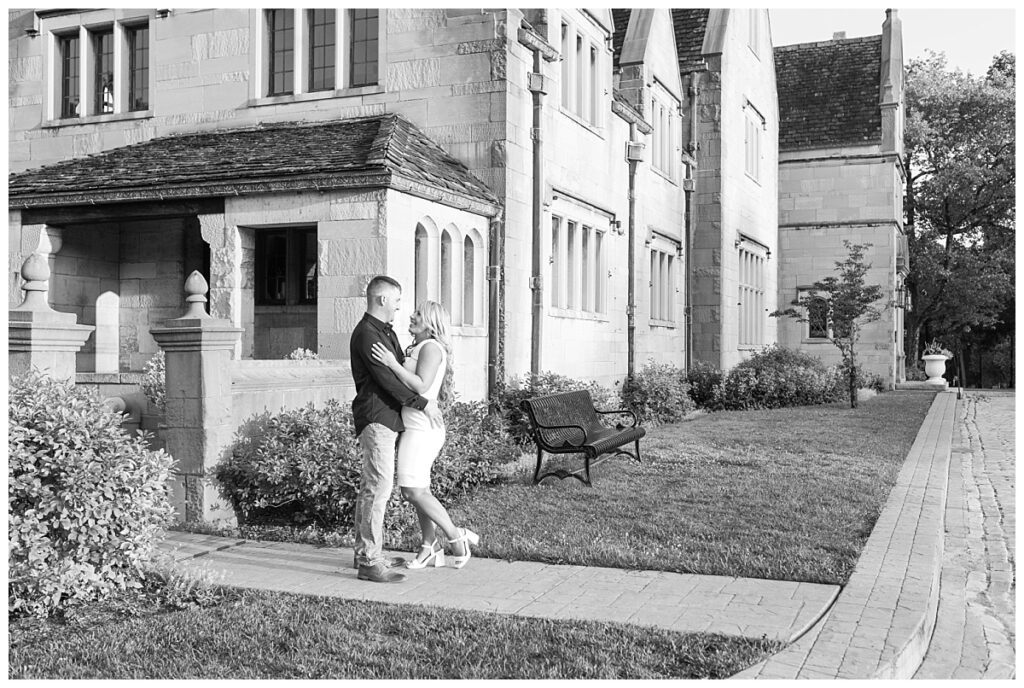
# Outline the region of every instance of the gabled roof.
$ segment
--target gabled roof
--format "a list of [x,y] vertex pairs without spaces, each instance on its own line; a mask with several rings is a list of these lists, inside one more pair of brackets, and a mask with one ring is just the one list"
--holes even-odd
[[780,122],[779,151],[828,147],[865,145],[881,141],[880,80],[882,36],[872,36],[776,47],[774,51]]
[[11,175],[9,179],[9,204],[12,208],[180,198],[191,198],[313,189],[349,188],[389,186],[460,207],[496,208],[500,200],[462,164],[401,116],[388,114],[320,123],[280,123],[245,128],[221,129],[164,137]]
[[671,10],[675,33],[676,45],[680,64],[698,62],[702,57],[702,49],[706,32],[710,9],[675,8]]

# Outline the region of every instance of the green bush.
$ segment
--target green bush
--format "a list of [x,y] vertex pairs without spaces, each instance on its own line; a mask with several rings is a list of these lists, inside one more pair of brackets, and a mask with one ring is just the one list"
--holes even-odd
[[829,403],[842,399],[841,387],[837,389],[834,374],[816,357],[808,353],[775,345],[757,352],[748,359],[736,365],[725,378],[723,405],[730,409],[758,409]]
[[905,372],[906,381],[923,381],[927,380],[927,376],[922,369],[914,366],[907,366]]
[[722,371],[713,364],[705,361],[698,361],[692,364],[687,374],[687,381],[689,385],[688,393],[697,407],[710,410],[717,410],[723,407],[722,402],[724,394],[724,376]]
[[[231,502],[242,524],[271,524],[312,525],[335,530],[351,528],[360,479],[362,459],[349,408],[331,400],[320,409],[312,406],[255,418],[239,433],[230,456],[214,469],[222,494]],[[456,402],[444,405],[448,439],[432,470],[432,492],[444,504],[481,484],[493,482],[497,476],[496,465],[517,458],[518,450],[496,422],[487,416],[485,404]],[[389,538],[408,528],[414,520],[412,508],[401,500],[397,485],[387,508],[385,526]]]
[[[876,373],[865,371],[861,366],[857,366],[855,386],[859,389],[871,389],[881,394],[886,389],[884,379]],[[835,368],[836,381],[835,383],[842,397],[848,394],[849,385],[848,376],[849,368],[845,361]]]
[[154,411],[161,414],[165,412],[166,398],[166,389],[165,354],[163,350],[159,350],[156,354],[147,361],[143,368],[141,383],[143,394],[152,405]]
[[530,398],[563,392],[583,390],[589,391],[596,409],[601,410],[615,410],[620,408],[620,401],[616,393],[594,381],[584,381],[547,371],[534,376],[528,375],[513,377],[507,385],[498,391],[496,400],[499,411],[506,422],[509,434],[521,447],[531,443],[529,419],[520,408],[521,401]]
[[172,515],[166,485],[173,459],[163,451],[149,451],[144,435],[129,436],[121,427],[121,416],[105,408],[96,392],[34,373],[12,378],[9,396],[9,614],[43,616],[81,601],[101,599],[117,591],[141,587],[142,571],[153,554],[155,541]]
[[695,409],[695,405],[689,394],[689,386],[686,380],[686,372],[670,364],[660,364],[650,361],[632,378],[625,381],[620,393],[624,406],[634,411],[641,422],[650,425],[656,425],[675,422],[680,420]]

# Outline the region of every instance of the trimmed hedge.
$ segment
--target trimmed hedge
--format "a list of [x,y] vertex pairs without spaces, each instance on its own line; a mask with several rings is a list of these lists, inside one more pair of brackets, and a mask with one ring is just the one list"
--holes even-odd
[[[258,524],[306,526],[313,524],[336,531],[352,528],[355,503],[359,487],[362,460],[350,409],[332,400],[320,408],[308,407],[253,418],[239,434],[230,456],[213,471],[223,495],[233,506],[241,524]],[[444,405],[448,439],[433,467],[431,490],[445,504],[477,486],[497,480],[497,465],[517,459],[519,452],[502,428],[487,416],[485,404],[456,402]],[[386,511],[385,536],[394,539],[415,521],[414,512],[402,499],[396,485]]]
[[679,421],[697,408],[689,394],[686,372],[670,364],[660,364],[650,361],[632,378],[625,381],[620,393],[623,404],[636,413],[640,422],[652,426]]
[[9,396],[9,614],[43,617],[80,601],[101,599],[117,591],[140,588],[157,539],[172,515],[166,485],[173,459],[163,451],[149,451],[144,435],[129,436],[121,427],[121,415],[107,409],[94,391],[34,373],[12,378]]

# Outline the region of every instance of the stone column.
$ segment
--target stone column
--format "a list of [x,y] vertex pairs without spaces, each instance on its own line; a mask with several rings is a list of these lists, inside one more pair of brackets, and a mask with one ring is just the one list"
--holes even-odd
[[48,303],[47,296],[50,273],[47,256],[41,253],[33,253],[26,260],[21,271],[25,298],[19,306],[9,311],[9,375],[23,374],[34,368],[58,379],[74,380],[76,372],[76,355],[95,328],[91,326],[77,324],[77,317],[73,314],[54,311]]
[[204,310],[209,285],[198,271],[194,271],[185,282],[188,310],[182,317],[168,321],[149,331],[166,354],[166,426],[163,432],[167,450],[176,460],[176,477],[172,479],[172,492],[175,505],[186,522],[199,521],[231,523],[235,520],[230,505],[220,496],[211,481],[210,472],[230,446],[234,431],[231,392],[233,367],[231,362],[242,332],[225,320],[211,317]]
[[255,236],[251,229],[227,225],[224,214],[198,215],[202,239],[210,246],[210,270],[212,282],[210,286],[210,311],[213,316],[225,319],[244,332],[236,351],[236,358],[251,358],[254,350],[253,330],[254,320],[254,302],[253,269],[255,249]]

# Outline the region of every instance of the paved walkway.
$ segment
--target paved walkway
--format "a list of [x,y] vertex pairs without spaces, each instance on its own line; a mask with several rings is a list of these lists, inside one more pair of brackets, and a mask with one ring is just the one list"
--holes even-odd
[[[431,568],[408,572],[406,581],[396,584],[378,584],[358,580],[351,565],[352,550],[283,543],[254,542],[171,531],[162,547],[174,554],[184,568],[205,569],[224,576],[221,582],[240,587],[396,603],[447,607],[557,619],[582,619],[647,625],[680,632],[709,632],[792,641],[815,623],[838,595],[838,586],[753,579],[562,565],[475,558],[463,569]],[[391,552],[411,557],[412,553]]]
[[1014,397],[1007,393],[970,392],[961,401],[949,475],[945,538],[937,621],[928,651],[914,678],[1013,678],[1015,662],[1015,580]]

